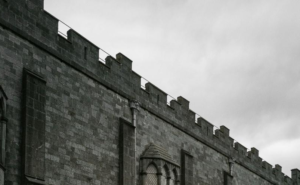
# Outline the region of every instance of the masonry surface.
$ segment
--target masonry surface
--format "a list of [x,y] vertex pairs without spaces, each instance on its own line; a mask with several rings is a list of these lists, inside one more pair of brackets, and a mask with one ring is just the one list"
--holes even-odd
[[[146,84],[146,89],[141,88],[141,77],[132,70],[132,61],[120,52],[116,57],[107,57],[104,63],[99,62],[99,48],[75,31],[70,29],[66,39],[58,34],[58,20],[43,9],[43,0],[28,0],[10,1],[0,0],[0,100],[4,102],[0,107],[1,128],[7,134],[1,134],[1,141],[4,141],[6,147],[0,147],[6,155],[0,166],[0,185],[42,184],[55,185],[117,185],[122,184],[129,185],[136,184],[141,185],[147,183],[147,168],[144,164],[156,163],[160,173],[163,165],[173,169],[176,177],[175,184],[198,185],[217,185],[222,184],[245,185],[300,185],[300,170],[293,169],[291,178],[282,173],[280,165],[273,167],[259,157],[259,151],[254,148],[248,150],[241,143],[235,143],[229,134],[229,129],[224,126],[214,131],[211,123],[203,118],[199,118],[195,123],[195,113],[189,109],[189,102],[181,96],[167,104],[167,94],[151,83]],[[151,144],[159,149],[157,154],[143,158],[144,153]],[[139,109],[133,114],[132,102],[138,102]],[[165,151],[159,151],[161,146]]]

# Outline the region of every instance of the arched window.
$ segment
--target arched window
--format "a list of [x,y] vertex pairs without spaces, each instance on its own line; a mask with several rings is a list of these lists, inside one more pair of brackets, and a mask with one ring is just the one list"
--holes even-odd
[[141,185],[179,185],[180,181],[177,177],[181,175],[177,173],[180,172],[180,167],[176,162],[172,160],[172,158],[168,153],[165,148],[159,146],[152,143],[147,147],[147,148],[145,152],[142,154],[141,159],[141,164],[140,162],[141,168],[140,167],[141,173]]
[[147,176],[146,177],[145,183],[146,181],[145,185],[158,185],[158,178],[157,174],[158,172],[156,167],[154,166],[156,165],[150,164],[147,169],[146,172]]

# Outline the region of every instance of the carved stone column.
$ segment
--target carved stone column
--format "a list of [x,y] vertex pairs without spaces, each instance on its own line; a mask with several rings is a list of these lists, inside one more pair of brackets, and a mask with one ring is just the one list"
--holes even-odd
[[130,107],[132,114],[132,118],[131,122],[124,119],[120,118],[120,133],[119,137],[120,155],[120,163],[119,168],[120,172],[119,175],[120,185],[135,185],[136,183],[136,121],[137,113],[139,108],[139,104],[135,101],[131,102],[130,103]]
[[162,173],[160,172],[157,173],[158,181],[158,185],[162,185]]
[[224,171],[223,174],[224,172],[224,185],[232,185],[233,183],[233,172],[235,161],[235,159],[231,157],[228,159],[229,168],[229,172]]
[[138,101],[135,100],[130,102],[130,108],[132,112],[132,123],[135,129],[134,130],[134,165],[133,163],[134,167],[134,184],[136,184],[136,179],[137,181],[136,177],[137,173],[136,172],[136,159],[137,161],[136,156],[136,132],[137,118],[137,114],[139,110],[140,106],[138,102]]
[[233,170],[235,162],[235,159],[231,158],[230,158],[228,162],[229,166],[229,173],[232,177],[233,173]]

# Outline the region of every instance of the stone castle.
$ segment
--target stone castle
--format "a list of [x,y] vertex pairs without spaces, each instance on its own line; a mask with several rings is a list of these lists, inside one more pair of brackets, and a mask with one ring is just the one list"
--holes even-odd
[[249,150],[230,136],[229,129],[224,126],[214,130],[213,125],[203,118],[197,118],[194,112],[189,109],[189,101],[181,96],[167,104],[167,94],[153,84],[148,83],[141,89],[141,76],[132,70],[132,61],[120,52],[115,58],[111,56],[106,57],[105,63],[99,62],[99,48],[71,28],[63,38],[58,32],[59,20],[44,10],[42,0],[0,0],[0,157],[0,185],[134,185],[300,185],[300,171],[293,168],[291,178],[283,174],[280,164],[273,167],[259,156],[259,151],[253,147]]

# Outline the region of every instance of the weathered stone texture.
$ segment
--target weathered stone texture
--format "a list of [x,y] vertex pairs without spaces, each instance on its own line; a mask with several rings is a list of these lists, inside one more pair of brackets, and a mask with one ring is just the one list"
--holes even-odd
[[22,116],[23,124],[23,139],[22,143],[23,151],[22,158],[24,174],[26,176],[32,177],[43,181],[45,178],[45,129],[46,117],[45,113],[46,93],[46,82],[40,77],[29,71],[25,70],[24,72],[23,87],[23,118]]
[[[1,34],[14,36],[5,38],[5,42],[0,42],[0,48],[4,50],[1,54],[1,68],[5,67],[4,77],[0,79],[11,98],[9,101],[8,115],[11,119],[8,129],[8,150],[6,180],[6,184],[20,184],[21,176],[21,129],[21,93],[22,75],[23,67],[28,68],[38,74],[42,74],[47,82],[46,93],[46,129],[45,137],[46,155],[46,184],[108,184],[117,184],[118,180],[119,152],[118,144],[119,124],[119,117],[130,119],[130,111],[127,100],[116,94],[108,90],[100,84],[62,63],[58,60],[42,51],[5,29],[1,28]],[[15,47],[15,42],[24,47]],[[10,55],[14,56],[12,59]]]
[[120,164],[119,171],[120,172],[119,177],[120,177],[119,182],[120,185],[134,184],[135,178],[135,169],[134,171],[135,165],[135,153],[134,155],[135,149],[135,145],[134,147],[135,141],[135,128],[132,123],[122,119],[120,119],[120,128],[119,132],[120,132],[119,144],[120,156],[119,160]]
[[[192,164],[194,168],[193,171],[193,180],[192,184],[219,185],[224,184],[223,171],[229,172],[228,158],[200,142],[186,135],[179,130],[150,114],[146,111],[142,110],[138,119],[139,121],[137,125],[138,135],[137,134],[138,157],[143,152],[149,143],[154,142],[167,149],[175,161],[180,162],[181,160],[181,149],[188,151],[193,157],[191,163],[188,163],[191,159],[187,156],[187,166],[188,168]],[[253,183],[254,184],[271,184],[244,168],[237,164],[236,163],[234,170],[233,184],[239,185],[241,184],[245,185]]]

